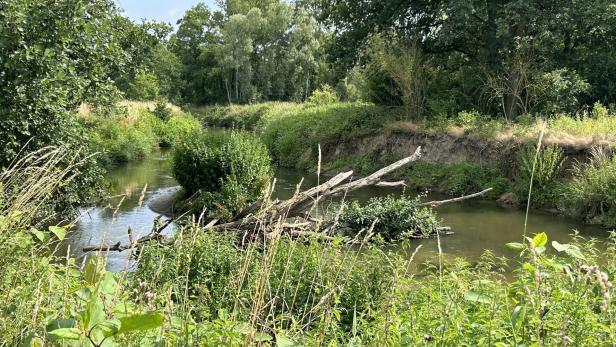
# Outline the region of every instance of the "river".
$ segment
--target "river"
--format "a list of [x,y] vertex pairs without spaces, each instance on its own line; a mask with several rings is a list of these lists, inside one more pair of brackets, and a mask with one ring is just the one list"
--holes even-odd
[[[77,226],[77,230],[71,233],[62,246],[62,251],[70,253],[80,259],[85,258],[81,248],[87,245],[97,245],[103,242],[110,244],[128,242],[128,227],[132,230],[133,237],[147,235],[152,229],[153,221],[160,215],[149,208],[164,196],[168,196],[178,188],[171,172],[169,151],[160,151],[139,162],[127,164],[111,171],[108,176],[110,200],[108,204],[84,210]],[[461,256],[473,262],[486,250],[491,250],[495,255],[509,257],[516,256],[514,252],[506,248],[505,244],[509,242],[521,242],[525,217],[524,211],[504,208],[487,201],[471,200],[437,207],[438,216],[443,220],[443,225],[450,226],[456,234],[441,238],[441,248],[445,255],[454,257]],[[576,229],[584,237],[607,238],[607,230],[596,226],[584,225],[573,219],[533,210],[528,217],[528,234],[546,232],[551,240],[567,242],[571,239],[571,235]],[[292,195],[298,182],[304,177],[303,188],[317,185],[317,176],[290,169],[278,169],[276,173],[277,182],[275,196],[283,199]],[[366,201],[372,197],[403,193],[402,188],[366,188],[351,193],[347,198]],[[113,271],[119,271],[128,267],[128,252],[110,252],[108,256],[108,268]],[[419,255],[419,261],[433,258],[437,253],[437,243],[435,239],[413,241],[418,245],[422,243],[423,247]],[[446,197],[430,194],[425,198],[432,200]],[[172,225],[164,232],[171,235],[174,230]]]

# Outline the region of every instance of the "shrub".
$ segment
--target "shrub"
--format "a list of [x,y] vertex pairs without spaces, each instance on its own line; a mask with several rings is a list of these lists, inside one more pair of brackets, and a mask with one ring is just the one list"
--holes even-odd
[[167,121],[171,118],[172,114],[172,113],[171,109],[167,106],[167,102],[163,99],[158,99],[155,106],[153,113],[157,118],[163,121]]
[[[563,151],[560,147],[553,145],[546,146],[541,148],[537,154],[536,146],[528,145],[523,148],[518,154],[517,162],[519,171],[516,182],[517,195],[525,199],[528,195],[531,181],[531,175],[533,175],[533,184],[531,198],[532,202],[540,206],[554,206],[558,197],[558,192],[559,186],[558,179],[562,169],[565,157]],[[534,176],[533,173],[533,165],[534,167]]]
[[133,82],[130,84],[128,92],[128,97],[133,100],[155,100],[159,95],[159,87],[157,78],[154,74],[144,71],[140,71],[134,78]]
[[466,162],[443,164],[436,164],[419,161],[414,163],[412,167],[403,171],[403,175],[407,177],[409,182],[421,188],[436,188],[452,195],[461,195],[479,192],[490,187],[494,189],[485,196],[490,197],[496,197],[505,192],[510,188],[510,183],[508,179],[504,177],[497,167],[485,165],[478,165]]
[[376,221],[373,232],[387,242],[392,242],[426,236],[433,234],[439,225],[436,215],[431,209],[419,207],[419,198],[410,198],[406,196],[395,197],[391,196],[372,198],[367,205],[362,206],[356,201],[352,202],[344,211],[340,217],[341,231],[350,236],[355,236],[360,230],[370,228],[374,221]]
[[326,105],[335,103],[339,100],[333,89],[327,83],[320,88],[315,90],[309,98],[308,102],[315,105]]
[[595,148],[588,162],[584,163],[578,163],[573,166],[573,176],[571,180],[565,187],[565,195],[568,206],[579,210],[582,215],[589,221],[602,224],[611,227],[616,227],[616,156],[607,154],[606,151]]
[[548,115],[555,115],[561,113],[572,113],[576,111],[579,106],[578,97],[590,90],[590,85],[585,81],[574,71],[565,68],[546,73],[539,78],[538,85],[540,90],[538,96],[539,100],[539,111]]
[[191,136],[179,145],[174,152],[174,162],[173,171],[176,178],[189,195],[201,191],[200,197],[189,207],[199,212],[206,207],[211,217],[224,218],[230,217],[263,195],[269,185],[272,172],[270,164],[271,159],[265,145],[251,134],[232,131],[230,132],[209,132]]
[[591,114],[592,118],[597,119],[603,119],[608,117],[609,115],[609,109],[599,102],[596,102],[593,106],[593,108]]

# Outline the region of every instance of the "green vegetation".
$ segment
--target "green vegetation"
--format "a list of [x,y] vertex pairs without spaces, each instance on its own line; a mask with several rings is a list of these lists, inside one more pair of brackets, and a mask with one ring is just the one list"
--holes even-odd
[[[126,104],[126,108],[104,117],[90,114],[82,114],[81,121],[88,130],[94,150],[101,152],[101,161],[108,166],[141,159],[160,146],[169,146],[179,143],[191,134],[201,130],[201,124],[189,114],[177,110],[165,109],[161,111],[158,104],[154,111],[149,104],[133,103]],[[165,112],[165,116],[161,118],[161,112]]]
[[481,191],[487,187],[492,187],[493,191],[489,192],[487,198],[495,198],[506,192],[511,188],[511,181],[505,177],[497,167],[478,165],[466,162],[450,164],[433,164],[425,162],[418,162],[408,169],[399,174],[400,178],[406,178],[411,185],[417,188],[424,189],[436,189],[448,194],[457,196],[475,193]]
[[531,198],[534,206],[554,206],[558,203],[560,192],[560,181],[565,157],[562,149],[552,145],[543,147],[538,150],[536,147],[528,146],[518,152],[518,164],[519,172],[516,178],[517,192],[518,196],[525,199],[528,197],[532,178],[532,191]]
[[573,176],[566,188],[566,198],[570,207],[580,209],[580,213],[589,221],[597,222],[609,226],[616,226],[616,201],[614,195],[616,191],[616,156],[598,148],[595,149],[588,163],[576,163],[573,168]]
[[[153,21],[132,22],[112,0],[0,0],[0,327],[0,346],[157,346],[166,345],[355,346],[477,345],[500,346],[611,346],[616,340],[616,306],[612,284],[616,275],[616,234],[600,244],[575,235],[571,244],[560,244],[542,233],[506,245],[518,254],[514,259],[495,259],[489,251],[474,265],[463,259],[444,259],[436,214],[410,197],[373,199],[366,205],[348,202],[329,236],[311,229],[318,217],[291,226],[277,209],[274,221],[259,221],[253,234],[203,229],[199,219],[176,221],[176,233],[170,240],[155,232],[151,238],[134,240],[128,225],[134,268],[114,274],[106,271],[103,253],[79,264],[71,255],[57,256],[68,243],[76,210],[100,197],[104,168],[142,158],[159,146],[174,146],[174,174],[184,189],[184,207],[197,215],[225,221],[266,195],[272,175],[272,162],[287,167],[324,170],[351,167],[361,174],[390,163],[427,141],[435,155],[395,174],[417,188],[436,188],[458,196],[492,187],[491,199],[510,192],[533,207],[556,208],[616,228],[616,6],[612,0],[547,1],[422,1],[344,0],[222,0],[214,10],[201,2],[188,10],[175,25]],[[426,264],[415,264],[416,254],[423,251],[409,240],[435,234],[438,251]],[[468,153],[456,157],[442,145],[468,145]],[[236,129],[224,132],[202,131],[202,124]],[[194,109],[202,122],[168,102]],[[382,246],[381,241],[401,245],[394,250]],[[477,160],[487,148],[490,160]]]
[[188,207],[198,214],[202,211],[206,211],[208,217],[226,219],[234,216],[244,208],[260,198],[264,197],[272,176],[271,159],[265,146],[256,138],[248,134],[234,131],[229,133],[223,132],[207,132],[200,134],[194,134],[175,148],[173,172],[177,180],[184,189],[186,197],[199,193],[194,199],[190,199]]
[[397,197],[388,196],[384,198],[372,198],[364,207],[355,201],[345,208],[339,219],[342,233],[352,237],[359,236],[365,237],[367,235],[358,235],[360,231],[375,233],[375,237],[387,242],[394,242],[416,238],[428,237],[436,232],[439,224],[436,214],[430,208],[423,208],[419,206],[419,197],[412,199],[406,196]]

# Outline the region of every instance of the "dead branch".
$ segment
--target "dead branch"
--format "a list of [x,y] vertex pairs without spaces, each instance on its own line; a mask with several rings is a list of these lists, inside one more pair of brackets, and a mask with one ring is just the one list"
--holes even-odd
[[458,202],[481,196],[490,191],[494,189],[493,188],[489,188],[480,192],[460,197],[445,200],[437,201],[433,201],[422,203],[418,206],[429,206],[434,207],[449,203]]

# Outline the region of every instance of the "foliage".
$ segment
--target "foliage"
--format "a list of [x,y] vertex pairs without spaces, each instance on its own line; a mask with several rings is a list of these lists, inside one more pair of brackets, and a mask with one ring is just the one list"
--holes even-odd
[[209,217],[218,218],[230,218],[245,207],[263,196],[268,187],[271,176],[271,159],[266,147],[256,138],[250,134],[233,131],[229,132],[206,132],[202,134],[195,134],[175,148],[173,172],[177,180],[189,195],[199,192],[199,196],[191,202],[190,208],[198,214],[206,208]]
[[308,102],[315,105],[326,105],[336,103],[339,99],[334,91],[330,86],[326,84],[320,88],[315,90],[309,98]]
[[[474,109],[486,114],[501,115],[511,120],[526,112],[531,112],[529,102],[537,102],[545,112],[573,112],[581,106],[599,100],[605,103],[614,102],[615,89],[612,81],[616,73],[614,22],[614,4],[609,1],[578,2],[558,1],[546,6],[542,1],[496,1],[472,2],[453,0],[440,3],[396,1],[387,6],[376,0],[358,2],[336,0],[318,2],[319,14],[334,33],[327,55],[341,77],[356,64],[363,65],[369,63],[358,47],[366,46],[373,36],[393,33],[403,44],[390,44],[392,49],[403,49],[405,43],[414,42],[422,53],[428,78],[426,82],[426,100],[432,103],[428,106],[453,115],[464,109]],[[381,78],[380,82],[371,86],[371,90],[381,90],[392,82]]]
[[138,160],[143,158],[159,146],[171,146],[178,143],[190,134],[201,129],[200,123],[189,114],[170,109],[165,102],[164,111],[170,115],[166,121],[156,114],[156,106],[152,112],[147,104],[130,103],[124,111],[105,117],[82,115],[81,121],[88,130],[93,149],[101,153],[99,157],[100,162],[107,166]]
[[571,114],[576,112],[579,107],[580,103],[579,99],[582,94],[587,93],[590,89],[590,85],[585,81],[574,71],[573,72],[565,68],[548,72],[540,77],[538,83],[541,90],[539,100],[541,104],[537,109],[541,114],[550,115],[563,114],[561,113]]
[[0,124],[0,167],[6,167],[26,144],[34,150],[50,145],[71,143],[78,146],[80,134],[75,119],[76,109],[84,101],[93,100],[100,105],[102,98],[112,98],[114,86],[108,82],[111,71],[125,60],[111,22],[117,14],[116,5],[110,0],[83,1],[45,1],[19,0],[0,2],[0,20],[3,24],[0,30],[0,56],[2,60],[2,74],[0,78],[0,109],[2,113]]
[[[407,44],[394,35],[389,35],[392,37],[385,37],[382,35],[374,35],[369,40],[364,53],[369,61],[367,65],[368,74],[371,78],[379,80],[385,78],[393,82],[386,90],[378,91],[371,98],[376,102],[385,103],[389,100],[399,98],[409,114],[417,117],[422,116],[424,104],[424,74],[420,52],[417,46]],[[382,95],[387,93],[391,94],[384,98]]]
[[319,38],[321,34],[316,20],[304,10],[282,1],[273,1],[252,3],[240,1],[242,6],[222,6],[223,10],[232,12],[213,12],[205,4],[199,4],[188,10],[179,23],[178,31],[171,38],[173,50],[183,63],[183,79],[187,82],[183,94],[188,101],[199,104],[208,103],[248,103],[261,100],[305,100],[315,88],[318,71],[320,47]]
[[552,145],[544,146],[537,150],[536,146],[527,145],[518,152],[517,167],[519,171],[516,177],[516,186],[518,195],[524,199],[528,196],[532,177],[532,186],[531,203],[537,206],[555,206],[560,198],[559,193],[560,185],[558,181],[561,175],[565,158],[563,150],[559,147]]
[[592,222],[603,224],[610,227],[616,226],[616,202],[614,194],[616,190],[616,157],[608,152],[599,148],[595,148],[587,162],[581,162],[574,165],[572,170],[573,176],[570,181],[566,184],[565,193],[566,202],[569,207],[577,208],[583,217]]
[[[74,292],[73,297],[64,303],[73,312],[70,317],[65,317],[54,315],[47,317],[47,333],[50,340],[66,343],[73,341],[90,346],[100,346],[113,344],[123,335],[156,329],[162,325],[164,318],[163,314],[158,312],[140,312],[135,310],[135,304],[128,300],[128,292],[123,292],[113,273],[105,271],[105,262],[103,258],[94,256],[89,262],[81,273],[77,271],[76,275],[80,277],[79,282],[82,285],[72,289]],[[71,272],[71,276],[75,276],[75,272]]]
[[[439,225],[436,215],[431,209],[419,207],[419,197],[413,199],[403,195],[399,197],[389,196],[382,198],[373,198],[364,206],[355,200],[345,208],[339,220],[343,232],[348,235],[354,236],[362,230],[366,231],[371,228],[374,222],[373,232],[385,241],[390,242],[426,237],[435,233]],[[360,239],[366,234],[360,235]]]
[[489,197],[497,197],[501,194],[507,192],[511,184],[503,175],[497,167],[476,165],[471,163],[465,162],[446,164],[434,164],[422,161],[413,164],[413,166],[399,174],[403,177],[408,178],[408,182],[420,188],[436,188],[452,195],[458,196],[478,192],[490,187],[494,189],[486,195]]
[[172,115],[172,111],[167,105],[167,104],[166,100],[162,99],[157,99],[155,107],[152,113],[159,119],[164,122],[168,121],[171,117]]
[[160,90],[158,85],[158,81],[156,75],[144,71],[140,71],[134,78],[128,89],[127,95],[130,99],[143,101],[150,100],[154,100],[159,97]]
[[[519,263],[507,279],[501,272],[506,263],[487,253],[473,266],[463,259],[433,262],[416,268],[407,255],[366,246],[360,251],[341,246],[337,243],[295,242],[282,237],[267,244],[249,244],[239,247],[231,236],[191,227],[177,237],[171,248],[152,244],[144,248],[141,262],[131,277],[152,292],[172,293],[168,296],[157,296],[156,305],[165,307],[172,299],[179,316],[190,315],[169,337],[178,343],[214,343],[222,341],[275,341],[301,345],[361,343],[367,345],[415,345],[430,342],[452,345],[483,344],[489,345],[534,344],[554,345],[564,340],[603,345],[614,338],[612,284],[615,264],[611,257],[603,267],[590,266],[600,257],[594,243],[578,241],[570,244],[549,241],[547,235],[540,233],[521,242],[506,245],[520,253]],[[607,248],[608,256],[616,250],[612,240]],[[256,320],[264,330],[254,328]]]

